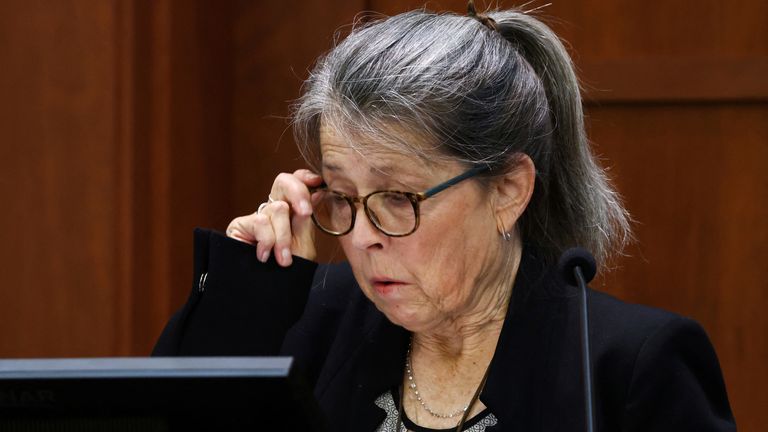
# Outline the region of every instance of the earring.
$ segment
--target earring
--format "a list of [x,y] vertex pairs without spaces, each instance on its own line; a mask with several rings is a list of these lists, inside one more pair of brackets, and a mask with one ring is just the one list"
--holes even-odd
[[503,221],[500,220],[499,223],[501,226],[500,234],[503,240],[506,241],[510,241],[512,237],[512,234],[506,230],[504,226]]

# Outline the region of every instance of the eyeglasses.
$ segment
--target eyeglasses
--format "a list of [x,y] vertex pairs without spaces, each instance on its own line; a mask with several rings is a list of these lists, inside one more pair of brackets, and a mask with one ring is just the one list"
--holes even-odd
[[402,237],[412,234],[418,228],[420,219],[419,207],[421,202],[448,188],[488,170],[488,166],[477,166],[424,192],[416,193],[391,190],[376,191],[362,197],[351,197],[340,192],[331,190],[324,186],[311,189],[311,200],[313,208],[312,220],[319,229],[334,236],[341,236],[349,233],[354,227],[357,211],[357,204],[362,203],[366,215],[372,224],[380,231],[388,236],[395,237]]

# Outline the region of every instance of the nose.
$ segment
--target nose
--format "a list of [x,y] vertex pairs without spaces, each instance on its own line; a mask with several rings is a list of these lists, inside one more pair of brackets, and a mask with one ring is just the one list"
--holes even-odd
[[386,235],[376,228],[369,219],[362,206],[356,208],[357,213],[355,219],[355,223],[351,231],[348,235],[353,246],[360,250],[377,249],[381,249],[386,239]]

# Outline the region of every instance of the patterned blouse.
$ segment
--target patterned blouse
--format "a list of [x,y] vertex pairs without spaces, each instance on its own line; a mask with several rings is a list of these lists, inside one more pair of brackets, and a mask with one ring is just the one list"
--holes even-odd
[[[432,429],[419,426],[415,424],[403,413],[402,422],[398,431],[396,428],[398,413],[397,405],[392,392],[388,391],[377,398],[375,404],[386,411],[386,418],[379,427],[376,432],[406,432],[410,431],[417,432],[454,432],[456,428],[442,429]],[[462,429],[465,432],[484,432],[487,427],[496,425],[498,420],[487,408],[471,418],[467,420]]]

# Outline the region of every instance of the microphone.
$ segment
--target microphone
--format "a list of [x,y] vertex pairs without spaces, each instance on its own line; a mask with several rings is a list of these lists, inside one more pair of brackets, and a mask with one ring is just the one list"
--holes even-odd
[[576,268],[580,268],[585,284],[590,282],[596,274],[597,268],[595,259],[586,249],[579,247],[574,247],[565,251],[560,257],[558,265],[558,270],[562,278],[571,286],[580,286],[574,271]]
[[558,272],[563,280],[569,285],[578,287],[580,292],[580,331],[583,379],[586,423],[585,425],[587,432],[594,432],[594,406],[592,372],[590,353],[587,292],[587,283],[593,279],[596,274],[597,267],[594,257],[585,249],[578,247],[567,249],[561,256],[558,263]]

